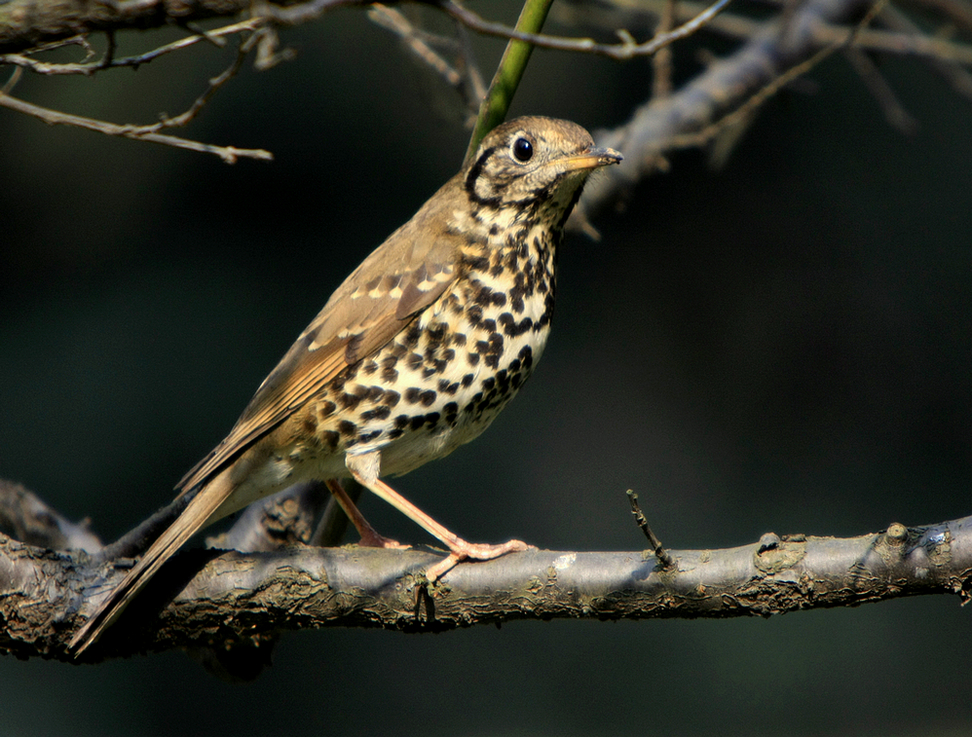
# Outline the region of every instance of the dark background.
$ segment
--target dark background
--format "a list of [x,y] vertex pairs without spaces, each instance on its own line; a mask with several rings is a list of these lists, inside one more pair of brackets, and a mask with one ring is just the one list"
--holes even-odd
[[[972,483],[972,165],[972,107],[916,61],[892,60],[881,66],[921,126],[909,137],[890,128],[864,86],[838,54],[810,74],[811,85],[772,99],[725,169],[713,172],[700,152],[674,155],[671,170],[638,186],[625,212],[598,215],[601,243],[571,236],[563,250],[555,332],[533,381],[482,439],[396,483],[411,499],[471,541],[523,538],[541,547],[566,550],[639,549],[644,543],[627,510],[624,490],[635,489],[663,542],[678,549],[751,543],[764,532],[857,535],[900,523],[932,523],[969,514]],[[215,158],[45,125],[0,111],[0,476],[25,483],[55,507],[111,540],[170,499],[172,484],[225,434],[259,383],[345,275],[459,167],[467,138],[451,98],[359,12],[343,12],[284,35],[300,58],[266,73],[242,72],[185,134],[203,141],[271,149],[276,162],[224,165]],[[643,735],[647,734],[960,735],[972,728],[969,613],[954,598],[934,597],[760,620],[524,623],[424,636],[338,629],[285,635],[271,669],[249,686],[224,685],[179,652],[87,667],[0,659],[0,734],[149,734]],[[89,80],[27,79],[16,91],[32,101],[123,123],[182,111],[230,56],[203,45],[184,55]],[[512,111],[570,118],[592,129],[620,125],[648,92],[648,65],[537,52]],[[380,530],[404,541],[429,542],[422,531],[372,497],[363,508]],[[123,36],[130,53],[177,34]],[[503,44],[480,43],[484,69],[491,70]],[[695,64],[687,44],[679,51],[678,68],[688,74]]]

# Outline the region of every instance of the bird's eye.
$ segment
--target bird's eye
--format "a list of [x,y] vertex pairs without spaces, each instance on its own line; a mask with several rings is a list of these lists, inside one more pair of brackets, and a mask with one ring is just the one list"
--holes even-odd
[[515,159],[521,163],[527,163],[532,157],[534,152],[532,143],[528,139],[521,137],[516,139],[512,146],[512,152]]

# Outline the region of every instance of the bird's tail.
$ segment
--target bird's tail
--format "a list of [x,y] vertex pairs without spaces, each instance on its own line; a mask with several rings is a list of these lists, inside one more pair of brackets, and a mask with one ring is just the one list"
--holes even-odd
[[151,579],[162,565],[190,538],[209,523],[223,516],[221,508],[237,486],[230,480],[228,471],[224,471],[199,490],[180,515],[158,538],[119,584],[78,631],[69,643],[68,648],[77,657],[93,644],[119,616],[127,605]]

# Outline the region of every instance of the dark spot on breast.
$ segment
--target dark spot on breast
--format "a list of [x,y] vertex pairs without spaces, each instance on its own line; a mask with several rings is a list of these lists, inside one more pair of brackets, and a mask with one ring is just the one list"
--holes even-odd
[[405,332],[403,336],[403,345],[407,348],[411,349],[417,344],[420,336],[420,326],[418,325],[418,321],[414,321]]
[[304,433],[309,436],[315,435],[318,426],[317,421],[313,415],[307,414],[303,419],[301,426]]
[[318,407],[318,411],[322,420],[330,416],[336,409],[336,405],[333,401],[325,400]]
[[402,428],[407,427],[410,422],[410,415],[401,414],[397,416],[393,420],[395,428],[401,429]]
[[342,420],[338,425],[338,430],[340,434],[349,437],[354,435],[357,431],[357,425],[349,420]]
[[484,256],[472,256],[463,254],[462,259],[462,264],[468,269],[474,271],[486,271],[489,267],[489,260]]
[[368,376],[372,376],[378,369],[378,364],[373,360],[362,363],[362,372]]
[[447,327],[445,323],[441,322],[438,322],[431,325],[426,329],[425,336],[428,346],[427,350],[433,349],[439,345],[443,340],[446,334]]
[[530,345],[524,345],[518,355],[518,357],[524,369],[528,371],[532,369],[533,364],[532,349]]
[[404,396],[406,402],[410,404],[414,404],[418,403],[421,397],[421,390],[415,387],[410,387],[405,391]]
[[421,393],[421,404],[427,407],[432,405],[435,401],[437,397],[437,393],[433,390],[427,390]]
[[381,420],[386,419],[391,415],[391,407],[382,405],[373,409],[365,411],[360,414],[360,418],[365,421],[369,421],[377,419]]
[[428,426],[430,430],[434,430],[439,421],[440,417],[440,413],[436,412],[430,412],[425,417],[425,424]]
[[474,299],[475,304],[481,306],[494,306],[501,307],[505,305],[507,298],[505,293],[494,290],[488,286],[482,285]]
[[461,380],[461,384],[464,388],[468,388],[473,382],[475,377],[473,373],[465,374]]
[[410,353],[406,359],[405,363],[410,370],[415,371],[422,365],[423,360],[421,355],[417,353]]
[[473,327],[479,327],[482,321],[483,312],[481,307],[477,305],[471,305],[466,311],[466,318]]
[[467,353],[467,361],[470,366],[474,366],[478,365],[480,358],[479,354],[470,352],[471,353]]
[[498,324],[502,327],[505,335],[511,337],[516,337],[525,333],[532,328],[533,322],[530,317],[526,317],[518,323],[510,312],[503,312],[498,319]]
[[321,442],[324,446],[334,450],[337,446],[340,438],[339,433],[331,430],[327,430],[320,433]]
[[456,424],[458,411],[458,404],[455,402],[449,402],[443,407],[445,420],[450,426],[454,426]]
[[465,334],[456,332],[452,336],[452,342],[454,346],[460,347],[464,346],[467,342],[467,338]]
[[382,368],[381,379],[388,383],[393,383],[397,380],[398,376],[398,371],[393,368],[389,367]]
[[510,384],[508,372],[504,369],[497,372],[496,377],[497,385],[501,394],[504,395],[509,394]]
[[526,290],[523,286],[517,285],[509,289],[510,306],[513,311],[518,314],[522,313],[525,309],[524,298]]
[[455,395],[459,387],[459,383],[457,382],[450,383],[448,380],[440,379],[438,383],[438,391],[450,395]]
[[379,429],[360,435],[357,440],[362,443],[366,443],[376,439],[381,435],[383,431],[382,429]]
[[398,404],[401,395],[397,392],[392,390],[386,390],[383,399],[383,403],[389,407],[394,407]]
[[338,401],[343,409],[355,409],[362,400],[362,396],[360,396],[356,393],[352,394],[347,393],[343,393],[338,397]]

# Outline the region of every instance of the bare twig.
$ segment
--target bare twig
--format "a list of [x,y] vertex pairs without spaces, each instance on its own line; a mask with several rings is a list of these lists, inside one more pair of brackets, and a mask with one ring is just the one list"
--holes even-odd
[[865,53],[859,49],[850,46],[844,52],[854,69],[867,85],[871,93],[879,103],[889,124],[906,134],[914,133],[918,128],[918,121],[906,111],[898,99],[893,90],[881,73],[874,61]]
[[[368,11],[368,17],[373,22],[397,35],[411,52],[422,62],[440,76],[452,87],[459,89],[463,83],[463,77],[452,64],[447,61],[435,50],[430,42],[430,35],[419,29],[398,10],[376,2]],[[444,39],[436,39],[441,43]]]
[[654,533],[650,527],[644,514],[638,502],[638,496],[631,489],[626,492],[631,508],[631,510],[636,522],[648,540],[650,548],[660,563],[664,570],[672,569],[676,566],[676,562],[670,553],[665,550],[661,542]]
[[[939,61],[968,66],[972,64],[972,45],[951,40],[946,37],[926,34],[913,24],[908,27],[899,27],[894,30],[871,28],[858,29],[855,46],[865,51],[885,53],[897,56],[915,57],[930,61]],[[753,39],[765,26],[766,22],[725,11],[710,19],[705,25],[706,31],[739,40]],[[669,0],[640,0],[636,3],[616,3],[625,10],[625,19],[642,24],[651,23],[662,14]],[[818,18],[807,30],[817,48],[843,42],[853,26],[828,23]],[[611,28],[612,17],[599,15],[594,8],[582,5],[561,7],[559,14],[563,22],[583,23]],[[676,22],[682,22],[695,17],[707,7],[704,3],[691,0],[679,0],[673,8]],[[891,13],[902,14],[886,7],[882,14],[882,21]]]
[[[667,97],[672,91],[673,87],[672,74],[673,55],[670,45],[658,50],[652,59],[652,97],[657,98]],[[675,21],[675,0],[665,0],[656,33],[663,34],[670,32]]]
[[616,130],[597,134],[598,143],[626,152],[626,165],[621,172],[607,171],[588,185],[575,213],[588,217],[606,204],[619,201],[635,182],[653,172],[668,151],[680,148],[704,146],[732,126],[746,123],[766,100],[837,50],[856,40],[864,32],[845,29],[839,43],[819,48],[817,30],[821,24],[834,24],[864,14],[864,23],[868,23],[883,3],[874,4],[865,0],[813,0],[801,5],[784,37],[779,19],[768,20],[742,47],[727,58],[716,61],[697,77],[660,102],[652,101],[637,110],[630,121]]
[[619,44],[603,44],[588,38],[573,38],[518,31],[500,23],[488,21],[454,0],[441,0],[439,7],[472,30],[487,35],[527,42],[538,47],[563,51],[590,53],[618,60],[627,60],[635,57],[652,55],[661,48],[695,33],[726,7],[731,0],[719,0],[689,21],[667,33],[658,35],[643,43],[637,44],[628,36]]
[[926,36],[915,23],[894,7],[889,5],[882,11],[881,20],[903,35],[927,41],[929,46],[936,46],[937,53],[929,54],[926,58],[934,70],[951,85],[954,90],[967,98],[972,98],[972,76],[961,65],[972,65],[972,47],[965,46],[966,54],[955,53],[955,44],[951,44],[947,39]]
[[886,4],[889,0],[876,0],[857,26],[845,32],[844,36],[821,49],[804,61],[791,67],[773,79],[736,109],[697,132],[675,136],[669,142],[671,148],[689,148],[701,146],[710,141],[726,129],[748,121],[759,107],[798,77],[808,72],[840,48],[852,46],[859,32],[867,26]]
[[[113,34],[108,34],[109,45],[103,58],[95,62],[79,63],[48,63],[32,58],[36,50],[25,53],[0,54],[0,64],[12,64],[40,74],[49,75],[82,75],[89,76],[104,69],[126,67],[137,67],[152,61],[159,57],[194,45],[204,40],[221,39],[230,35],[258,29],[266,23],[264,18],[252,18],[206,32],[205,36],[197,34],[175,41],[139,55],[114,59],[114,45]],[[55,46],[63,46],[68,42],[60,42]]]
[[163,129],[184,126],[196,117],[218,90],[237,74],[252,46],[253,35],[249,40],[242,43],[233,61],[226,70],[216,77],[211,79],[207,88],[184,113],[173,117],[168,117],[155,124],[145,125],[120,125],[52,110],[10,96],[6,91],[0,94],[0,106],[33,116],[51,125],[62,124],[83,128],[109,135],[157,143],[199,152],[215,154],[227,163],[235,163],[240,156],[262,160],[272,160],[272,153],[258,149],[241,149],[207,144],[159,133]]
[[160,124],[143,126],[119,125],[49,109],[3,94],[0,98],[0,106],[35,117],[51,125],[64,124],[95,131],[108,135],[161,144],[193,151],[218,155],[225,163],[234,163],[241,157],[263,160],[272,160],[273,156],[270,152],[259,149],[242,149],[231,146],[217,146],[157,133]]

